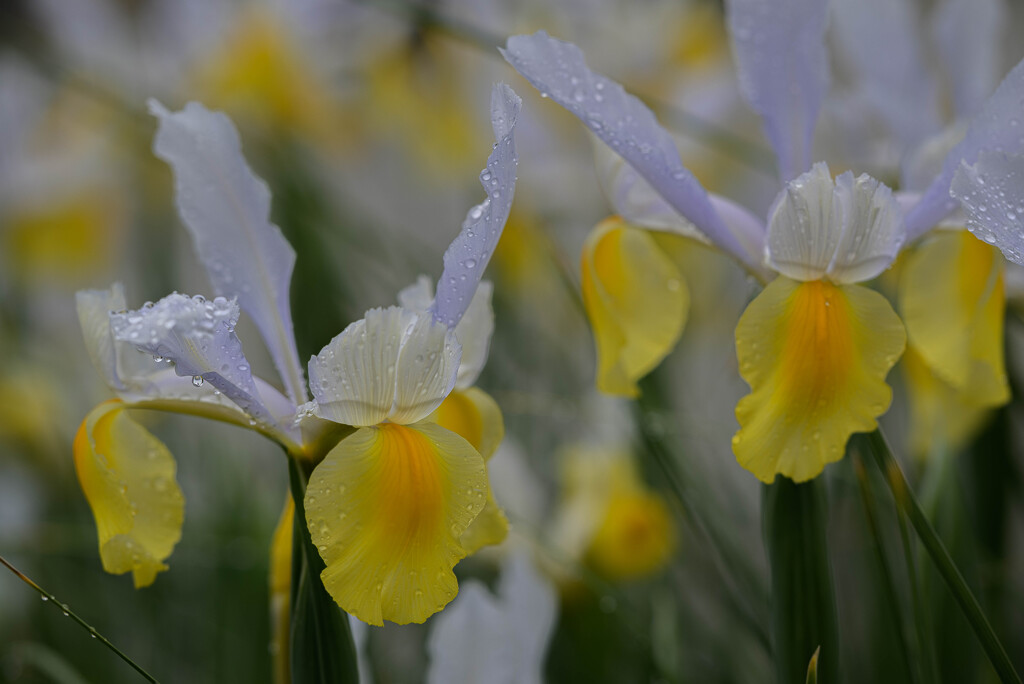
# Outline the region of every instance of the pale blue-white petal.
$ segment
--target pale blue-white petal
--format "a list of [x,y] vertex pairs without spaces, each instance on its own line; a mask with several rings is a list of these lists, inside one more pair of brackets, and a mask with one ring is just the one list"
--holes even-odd
[[579,47],[550,37],[542,30],[534,34],[510,37],[502,54],[509,63],[544,95],[574,114],[596,135],[615,152],[620,155],[682,216],[694,225],[716,246],[747,264],[757,263],[723,222],[712,206],[706,191],[683,165],[672,137],[658,123],[653,113],[637,98],[627,93],[621,85],[589,69]]
[[292,401],[296,404],[306,401],[306,390],[295,344],[289,299],[289,286],[296,255],[278,227],[269,221],[270,193],[265,183],[252,172],[242,155],[238,133],[229,118],[221,112],[211,112],[196,102],[188,103],[183,111],[172,113],[154,100],[149,101],[150,110],[160,121],[154,145],[156,155],[171,165],[174,171],[178,209],[217,293],[229,297],[235,297],[260,330]]
[[114,340],[130,344],[140,351],[172,363],[178,376],[191,376],[195,385],[208,383],[255,419],[267,423],[274,423],[273,417],[263,404],[253,379],[250,366],[242,351],[240,341],[234,331],[239,313],[237,302],[220,297],[210,301],[198,296],[194,298],[175,293],[138,310],[110,314],[110,325]]
[[[490,343],[494,330],[494,316],[492,304],[493,285],[488,281],[482,281],[473,296],[472,300],[463,317],[453,330],[462,348],[462,352],[455,387],[459,389],[466,389],[475,383],[487,361]],[[434,300],[433,285],[427,276],[420,276],[416,282],[399,292],[398,299],[400,306],[418,313],[428,311]]]
[[1024,264],[1024,154],[1009,155],[999,152],[986,150],[980,153],[975,164],[962,163],[952,182],[951,195],[961,203],[967,216],[967,227],[976,237],[996,246],[1001,250],[1006,258],[1018,264]]
[[810,168],[814,128],[828,81],[827,57],[824,42],[828,0],[730,0],[726,5],[731,40],[742,92],[752,107],[762,118],[766,135],[776,152],[781,179],[787,182]]
[[832,25],[846,59],[859,78],[860,91],[882,118],[906,150],[941,129],[937,85],[925,62],[924,48],[920,29],[921,21],[915,5],[908,0],[834,0],[832,4]]
[[957,206],[957,201],[949,195],[950,184],[962,161],[972,165],[983,148],[1014,155],[1024,152],[1024,60],[1014,67],[972,120],[964,138],[946,157],[941,173],[926,190],[920,202],[907,213],[906,220],[908,241],[920,237]]
[[401,345],[395,376],[394,403],[388,415],[390,421],[400,424],[410,424],[420,421],[435,411],[454,388],[460,365],[462,349],[454,331],[426,312],[417,316],[415,323],[409,327]]
[[76,310],[88,354],[94,366],[99,372],[109,387],[115,390],[124,390],[125,386],[118,374],[116,349],[110,326],[110,312],[122,311],[126,309],[126,300],[123,285],[115,282],[109,290],[84,290],[76,293]]
[[459,594],[449,607],[433,619],[432,631],[427,642],[427,650],[430,660],[426,680],[430,684],[477,684],[483,682],[498,684],[515,684],[515,674],[518,667],[514,647],[509,641],[502,607],[481,582],[470,580],[461,585]]
[[974,116],[985,100],[996,88],[1000,74],[1000,66],[1004,44],[1002,32],[1006,30],[1006,8],[1003,0],[946,0],[938,5],[932,18],[931,27],[933,42],[945,71],[949,74],[955,112],[958,118]]
[[394,403],[397,365],[401,349],[410,329],[418,319],[417,313],[395,306],[386,308],[375,308],[366,312],[364,318],[349,325],[309,361],[310,387],[316,402],[315,411],[320,417],[340,423],[359,427],[375,425],[387,419]]
[[552,582],[538,571],[527,552],[520,550],[505,559],[497,593],[506,607],[506,620],[518,652],[520,667],[516,680],[517,684],[541,684],[543,680],[543,669],[548,643],[553,633],[557,611],[557,593]]
[[480,173],[480,182],[488,196],[483,202],[469,210],[459,234],[447,249],[443,258],[444,268],[437,287],[437,294],[431,310],[434,316],[450,328],[454,328],[461,319],[470,303],[477,286],[498,242],[510,212],[515,188],[517,160],[514,141],[514,129],[521,107],[521,100],[510,87],[504,84],[497,84],[493,88],[491,102],[491,119],[496,142],[485,169]]

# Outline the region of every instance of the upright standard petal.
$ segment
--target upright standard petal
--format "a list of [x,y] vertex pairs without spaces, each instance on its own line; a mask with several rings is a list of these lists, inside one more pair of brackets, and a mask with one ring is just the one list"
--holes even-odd
[[938,223],[957,206],[957,200],[950,196],[950,187],[954,177],[962,163],[969,165],[974,164],[983,150],[991,150],[993,155],[1001,153],[1008,156],[1024,155],[1024,115],[1021,111],[1024,100],[1024,60],[1015,66],[984,104],[978,114],[972,119],[964,138],[946,157],[940,174],[927,189],[919,202],[906,215],[908,241],[918,238]]
[[184,512],[184,499],[175,479],[176,467],[172,456],[163,443],[125,415],[123,402],[112,400],[99,405],[83,421],[74,440],[74,460],[79,482],[92,510],[98,529],[100,554],[104,569],[109,573],[120,574],[131,571],[136,589],[153,583],[157,573],[167,569],[164,562],[180,538]]
[[843,173],[833,182],[827,164],[819,162],[811,170],[790,182],[776,200],[770,214],[766,247],[766,261],[777,271],[795,280],[808,281],[826,278],[838,283],[860,282],[877,276],[893,262],[902,246],[905,234],[900,207],[889,188],[864,173],[855,179],[850,172]]
[[470,209],[459,234],[444,253],[444,268],[437,287],[437,295],[431,309],[434,316],[450,328],[455,328],[469,306],[484,270],[497,245],[510,212],[515,188],[517,159],[514,142],[514,130],[521,106],[521,100],[509,86],[497,83],[492,91],[491,110],[492,124],[496,140],[495,146],[479,179],[487,195],[484,202]]
[[679,270],[649,233],[630,226],[616,216],[600,223],[586,240],[582,257],[582,289],[584,305],[594,333],[598,359],[597,386],[602,392],[633,397],[639,394],[637,381],[657,366],[674,347],[684,327],[689,308],[689,292]]
[[813,135],[821,103],[828,83],[827,56],[824,43],[828,4],[826,0],[732,0],[725,3],[734,56],[744,97],[762,118],[766,134],[776,153],[781,179],[786,182],[810,168]]
[[182,219],[191,234],[195,248],[218,295],[237,298],[241,306],[254,320],[269,349],[291,399],[295,405],[306,402],[305,384],[295,345],[289,298],[289,288],[296,255],[277,226],[269,222],[270,193],[265,183],[252,172],[242,155],[238,133],[226,115],[209,111],[196,102],[188,103],[183,111],[172,113],[155,100],[150,100],[149,107],[160,123],[154,146],[154,153],[173,167],[175,177],[177,204]]
[[192,376],[194,384],[208,382],[256,420],[268,423],[274,423],[273,416],[263,403],[252,376],[251,369],[241,349],[241,343],[234,331],[239,315],[238,303],[219,297],[210,302],[201,296],[191,297],[173,293],[156,303],[134,311],[110,314],[110,325],[115,340],[131,344],[141,351],[172,362],[178,376]]
[[979,239],[998,247],[1006,258],[1018,264],[1024,264],[1024,154],[1008,155],[998,151],[985,150],[979,154],[976,164],[962,163],[953,179],[950,195],[959,201],[967,216],[967,228]]
[[[470,388],[475,382],[486,364],[491,340],[494,330],[494,315],[492,305],[493,285],[488,281],[481,281],[463,317],[454,329],[455,335],[462,347],[462,353],[455,386],[460,389]],[[434,301],[433,284],[427,276],[420,276],[416,283],[403,289],[398,296],[400,306],[418,313],[428,311]]]
[[893,394],[884,379],[904,350],[906,337],[902,323],[882,295],[858,285],[836,286],[822,280],[800,283],[783,276],[772,282],[749,305],[737,325],[736,340],[741,377],[751,386],[751,393],[740,400],[735,410],[740,429],[733,439],[733,450],[740,464],[768,484],[780,473],[799,483],[818,476],[826,464],[842,458],[850,434],[874,430],[877,417],[887,410]]
[[76,309],[88,354],[94,366],[101,374],[108,386],[116,390],[124,390],[125,386],[118,374],[116,349],[110,326],[110,313],[126,310],[126,302],[124,289],[121,283],[114,283],[109,290],[96,290],[80,291],[76,293]]
[[409,426],[387,423],[358,430],[335,447],[313,472],[306,491],[305,508],[311,536],[327,566],[321,575],[326,589],[343,609],[368,624],[381,625],[385,619],[402,624],[422,621],[443,608],[458,593],[453,567],[467,553],[458,539],[485,505],[486,480],[483,459],[464,439],[430,422]]
[[1005,367],[1003,330],[1005,313],[1004,263],[997,249],[976,239],[964,231],[940,231],[928,238],[907,256],[899,286],[900,311],[910,342],[930,369],[941,379],[962,395],[962,401],[975,406],[992,407],[1002,405],[1011,398]]
[[320,416],[336,422],[359,427],[374,425],[383,421],[389,416],[395,399],[396,371],[402,345],[409,330],[417,320],[417,314],[399,307],[368,310],[364,318],[351,324],[309,361],[310,386]]
[[435,410],[449,394],[455,386],[462,350],[454,331],[434,319],[432,315],[424,314],[417,317],[402,344],[397,363],[394,403],[388,417],[393,423],[404,424],[415,423],[425,418]]
[[935,9],[930,26],[934,45],[946,71],[950,76],[954,109],[958,118],[972,116],[997,86],[1004,45],[1000,33],[1006,26],[1006,5],[1004,0],[942,0]]
[[[940,130],[938,91],[936,82],[925,62],[926,55],[920,29],[921,21],[915,3],[908,0],[841,0],[832,3],[833,19],[832,25],[844,54],[859,78],[859,90],[881,116],[890,130],[906,149]],[[960,53],[971,52],[960,49],[964,43],[957,37],[949,43]]]
[[598,137],[632,166],[677,212],[694,225],[713,243],[745,264],[758,268],[761,255],[748,253],[739,238],[731,232],[713,207],[705,190],[682,163],[672,137],[658,123],[653,113],[637,98],[627,93],[621,85],[588,69],[582,52],[575,45],[551,38],[542,30],[534,34],[510,37],[502,54],[509,63],[544,95],[574,114]]

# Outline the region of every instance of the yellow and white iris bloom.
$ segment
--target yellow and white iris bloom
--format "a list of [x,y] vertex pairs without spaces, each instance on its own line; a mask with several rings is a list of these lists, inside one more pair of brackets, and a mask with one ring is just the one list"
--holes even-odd
[[[1024,139],[1015,134],[1016,114],[1024,88],[1024,63],[1018,65],[981,109],[928,188],[917,197],[898,197],[875,179],[846,173],[833,180],[825,164],[810,165],[814,125],[827,85],[825,40],[826,0],[779,0],[767,14],[760,0],[731,0],[726,9],[743,94],[762,121],[785,184],[764,222],[729,200],[708,194],[682,162],[674,142],[646,106],[617,83],[589,69],[579,48],[541,33],[510,38],[502,55],[543,94],[575,115],[609,148],[598,156],[598,174],[619,216],[599,225],[583,250],[583,291],[598,346],[598,386],[606,391],[635,397],[638,379],[655,367],[673,347],[686,321],[687,297],[681,274],[653,235],[640,229],[679,235],[709,243],[731,256],[765,287],[740,318],[736,331],[739,371],[752,390],[736,407],[739,428],[731,444],[739,462],[765,483],[781,474],[801,483],[820,474],[827,463],[841,459],[851,433],[873,430],[892,399],[885,378],[907,344],[904,327],[885,297],[861,285],[889,267],[903,245],[922,237],[958,206],[949,189],[959,166],[977,159],[995,179],[1023,178],[1020,169],[985,156],[988,148],[1024,155]],[[975,377],[974,326],[956,344],[928,350],[943,358],[949,372]],[[989,353],[981,358],[989,391],[996,395],[1005,382],[1000,359]],[[993,243],[1012,230],[1000,225],[995,232],[974,230]],[[1023,212],[999,199],[1000,211],[1018,222]],[[972,323],[991,330],[997,313]],[[998,279],[986,278],[985,292],[999,293]],[[963,192],[980,195],[983,182]],[[973,355],[952,363],[949,358],[967,352]],[[987,208],[979,200],[978,217]]]
[[[270,192],[245,164],[237,134],[228,117],[192,103],[176,114],[150,103],[160,123],[154,150],[174,168],[179,210],[219,296],[212,300],[176,294],[127,312],[122,288],[78,293],[79,314],[91,358],[119,399],[101,404],[87,416],[74,443],[78,476],[98,524],[101,561],[111,573],[133,572],[136,587],[151,584],[180,537],[184,506],[172,455],[162,443],[128,416],[126,408],[145,408],[193,414],[237,424],[268,436],[312,470],[303,502],[310,534],[324,561],[323,585],[344,610],[370,624],[421,622],[445,606],[458,592],[453,566],[469,552],[504,539],[508,524],[490,495],[485,462],[502,438],[501,414],[491,398],[471,387],[485,362],[493,323],[489,285],[477,287],[507,218],[514,193],[516,160],[513,134],[521,100],[503,84],[493,90],[491,107],[496,143],[480,179],[489,197],[469,211],[461,231],[447,251],[436,297],[423,282],[402,296],[416,305],[372,309],[335,338],[308,363],[310,403],[293,339],[288,288],[296,254],[269,220]],[[282,377],[285,393],[253,375],[234,328],[243,309],[253,318]]]

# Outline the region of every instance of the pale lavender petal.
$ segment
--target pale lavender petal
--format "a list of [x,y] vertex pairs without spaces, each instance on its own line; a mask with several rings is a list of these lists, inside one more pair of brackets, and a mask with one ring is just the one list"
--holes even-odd
[[967,217],[967,228],[978,238],[998,247],[1007,259],[1018,264],[1024,264],[1024,154],[1009,155],[999,152],[985,150],[980,153],[974,166],[963,162],[954,177],[951,187],[951,195],[961,202]]
[[170,164],[174,171],[179,212],[193,239],[196,250],[218,294],[237,298],[240,305],[254,320],[266,343],[291,399],[295,404],[304,403],[307,395],[295,344],[289,299],[289,286],[296,255],[278,227],[269,221],[270,194],[266,184],[251,171],[242,155],[238,133],[228,117],[222,113],[211,112],[198,103],[189,103],[181,112],[171,113],[154,100],[149,100],[150,111],[161,121],[153,148],[156,155]]
[[553,583],[538,570],[525,550],[519,550],[505,560],[498,586],[499,596],[506,607],[506,620],[510,635],[517,648],[520,669],[516,682],[520,684],[542,683],[546,652],[552,635],[558,611],[558,597]]
[[521,98],[506,84],[497,84],[493,87],[491,102],[491,119],[496,142],[485,169],[480,173],[480,182],[488,196],[484,202],[471,208],[462,225],[461,231],[445,252],[443,259],[444,269],[438,282],[436,297],[430,312],[451,329],[456,326],[469,306],[483,273],[498,242],[510,212],[515,189],[517,160],[514,141],[514,129],[521,106]]
[[924,47],[919,28],[921,21],[916,8],[909,0],[835,0],[832,5],[834,29],[843,53],[859,77],[863,94],[906,149],[940,130],[938,93],[936,83],[925,63]]
[[955,114],[959,117],[972,117],[998,85],[1003,44],[1001,31],[1006,29],[1006,9],[1003,0],[945,0],[936,10],[931,23],[933,41],[945,70],[950,76]]
[[1024,153],[1024,61],[1021,61],[1007,76],[971,122],[964,138],[946,157],[941,173],[926,190],[920,202],[909,211],[906,217],[907,241],[918,238],[938,223],[958,205],[957,200],[950,196],[950,184],[961,163],[973,164],[982,150],[987,149],[1011,155]]
[[180,294],[172,294],[153,304],[137,310],[110,314],[110,325],[114,340],[131,344],[140,351],[173,363],[178,376],[191,376],[196,386],[207,382],[257,420],[273,424],[273,417],[263,404],[234,328],[239,316],[238,304],[221,297],[208,301],[198,296],[193,298]]
[[637,98],[627,93],[621,85],[589,69],[579,47],[550,37],[542,30],[534,34],[510,37],[502,54],[509,63],[545,96],[570,111],[615,152],[621,156],[681,215],[693,224],[716,245],[745,263],[751,264],[751,257],[723,222],[712,206],[706,191],[683,165],[672,137],[658,123],[653,113]]
[[762,118],[765,132],[777,155],[780,174],[783,181],[791,180],[810,168],[813,134],[820,107],[828,82],[827,58],[824,43],[827,14],[827,0],[732,0],[726,4],[732,47],[743,94],[752,107]]

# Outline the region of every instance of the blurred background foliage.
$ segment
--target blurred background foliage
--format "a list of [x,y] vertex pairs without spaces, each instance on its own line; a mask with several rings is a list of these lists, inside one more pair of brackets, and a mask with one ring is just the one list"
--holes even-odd
[[[171,175],[149,150],[156,122],[143,113],[148,96],[176,109],[192,98],[227,112],[239,127],[247,160],[273,191],[273,216],[299,255],[291,292],[300,357],[308,358],[369,307],[386,305],[422,272],[437,277],[443,250],[480,192],[476,177],[490,146],[487,109],[490,82],[510,81],[526,100],[519,135],[520,181],[513,213],[492,265],[497,329],[480,386],[495,397],[504,412],[508,437],[491,464],[493,486],[512,523],[512,540],[460,563],[456,573],[493,584],[506,546],[530,547],[560,591],[559,613],[543,669],[551,682],[764,682],[773,679],[770,581],[762,536],[760,485],[737,465],[730,448],[735,400],[745,392],[736,370],[733,329],[754,290],[734,263],[683,238],[665,240],[691,289],[691,318],[677,350],[646,380],[638,403],[601,398],[594,389],[594,347],[580,301],[578,255],[587,232],[609,212],[595,182],[590,141],[572,119],[521,84],[493,49],[508,35],[542,28],[582,46],[594,66],[646,97],[677,136],[684,160],[705,186],[766,210],[776,186],[756,120],[739,100],[719,3],[712,0],[567,0],[559,3],[492,0],[383,1],[7,0],[0,10],[0,354],[0,552],[164,682],[271,682],[267,550],[287,489],[286,463],[275,446],[250,433],[185,417],[137,416],[176,453],[187,505],[184,532],[165,574],[141,592],[100,569],[93,520],[74,476],[70,444],[80,419],[105,394],[81,344],[73,292],[124,281],[132,307],[172,291],[211,294],[172,205]],[[878,472],[856,439],[847,458],[825,472],[826,528],[838,606],[840,682],[991,682],[995,677],[951,597],[911,538],[907,554],[895,508]],[[1009,308],[1006,346],[1014,399],[926,457],[905,463],[929,514],[1019,668],[1024,664],[1024,498],[1021,493],[1024,332],[1019,308]],[[15,682],[132,682],[138,676],[10,574],[0,578],[0,680]],[[366,650],[375,682],[417,682],[425,676],[427,624],[371,629]],[[835,170],[865,164],[882,179],[899,178],[893,157],[828,136],[828,116],[843,117],[845,100],[837,97],[826,109],[822,146]],[[907,454],[908,394],[894,371],[897,401],[883,423]],[[264,378],[271,364],[265,349],[245,349]],[[1006,34],[1021,36],[1022,8],[1011,6]],[[1005,67],[1020,58],[1022,45],[1007,42]]]

